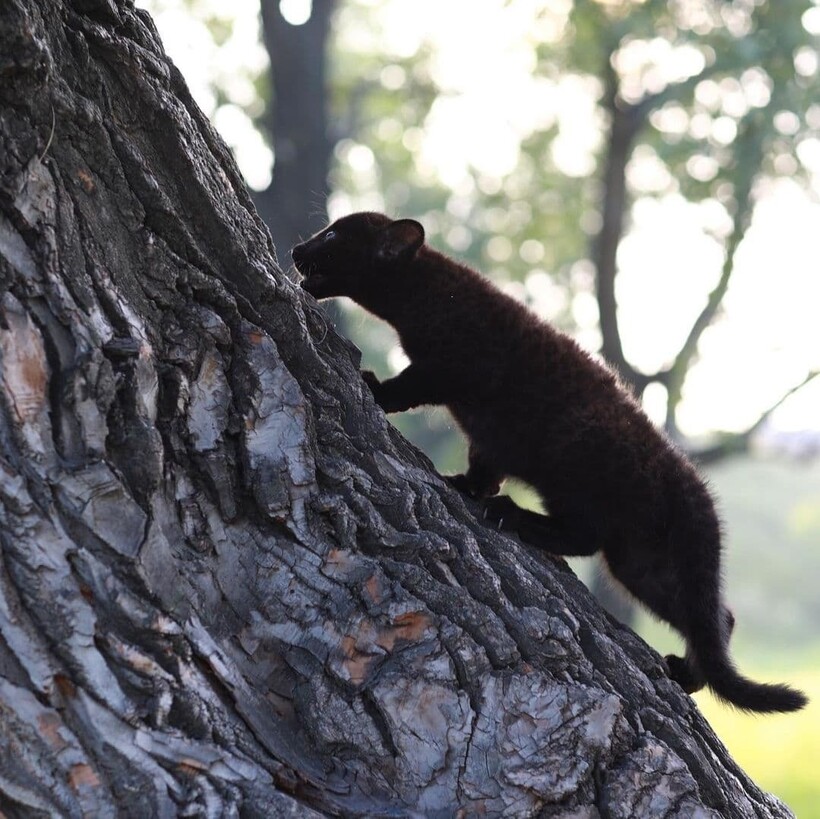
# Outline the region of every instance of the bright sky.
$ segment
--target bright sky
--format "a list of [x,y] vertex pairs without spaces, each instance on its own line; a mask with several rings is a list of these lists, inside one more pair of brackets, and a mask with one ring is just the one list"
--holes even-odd
[[[435,47],[434,80],[446,91],[411,135],[420,148],[422,164],[456,190],[473,167],[492,185],[517,165],[521,137],[557,122],[559,133],[553,147],[554,162],[569,176],[584,176],[592,170],[592,154],[601,136],[595,105],[596,81],[570,74],[554,80],[533,76],[533,52],[521,44],[559,38],[570,0],[553,0],[548,14],[534,27],[533,13],[542,0],[469,0],[470,16],[464,15],[464,3],[435,0],[355,0],[340,20],[339,34],[346,49],[366,51],[379,48],[395,56],[413,55],[424,40]],[[701,347],[703,358],[688,378],[679,421],[684,432],[695,435],[713,429],[741,430],[811,369],[820,369],[820,255],[817,250],[820,203],[820,139],[805,142],[801,159],[815,174],[814,190],[806,191],[787,178],[760,191],[752,227],[738,254],[736,268],[719,322],[705,333]],[[708,232],[719,230],[728,217],[716,202],[693,204],[674,193],[657,200],[653,192],[666,189],[665,171],[652,156],[636,156],[630,167],[630,179],[638,189],[654,195],[637,200],[630,232],[620,248],[618,294],[623,339],[628,359],[648,372],[667,362],[682,341],[718,277],[723,259],[722,247]],[[143,0],[154,15],[167,50],[186,77],[194,95],[233,149],[252,187],[268,183],[272,157],[244,112],[234,104],[216,108],[208,83],[217,80],[229,87],[235,99],[253,101],[252,74],[267,63],[258,39],[258,0],[199,0],[198,7],[217,17],[236,17],[232,38],[217,49],[203,25],[192,21],[181,0]],[[623,52],[624,68],[654,66],[642,81],[663,83],[698,71],[700,55],[692,49],[675,49],[660,39]],[[820,378],[786,402],[772,419],[775,428],[820,430]],[[732,104],[745,105],[767,91],[753,75],[726,87],[704,87],[703,93],[734,95]],[[581,325],[580,338],[594,344],[596,311],[583,294],[572,308]],[[309,14],[310,0],[283,0],[282,9],[295,24]],[[526,286],[535,296],[550,289],[549,277],[538,272]],[[727,144],[733,138],[733,121],[728,116],[714,125]],[[365,146],[349,157],[365,170],[374,158]],[[820,6],[803,21],[809,30],[820,34]],[[817,58],[804,54],[805,73],[817,72]],[[647,397],[650,413],[664,403],[656,391]],[[352,5],[371,7],[375,14],[357,14]],[[539,255],[536,247],[522,249],[522,258]],[[357,204],[342,195],[335,207]],[[711,170],[703,165],[691,171],[708,175]],[[665,127],[675,128],[673,110]]]

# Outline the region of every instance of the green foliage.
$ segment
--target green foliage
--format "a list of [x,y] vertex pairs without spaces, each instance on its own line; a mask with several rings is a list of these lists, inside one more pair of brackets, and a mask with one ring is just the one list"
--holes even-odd
[[[820,780],[817,776],[816,760],[820,757],[820,736],[815,729],[820,722],[820,609],[815,580],[820,574],[820,463],[803,463],[798,469],[781,459],[740,457],[723,463],[709,472],[720,502],[727,533],[726,589],[728,601],[738,618],[731,651],[744,673],[760,681],[787,682],[806,692],[811,702],[804,712],[756,719],[719,703],[707,692],[699,692],[694,699],[735,760],[761,788],[780,797],[800,819],[820,819]],[[665,627],[642,616],[638,631],[661,653],[681,651],[681,641]]]
[[[424,219],[431,242],[514,288],[515,292],[560,326],[586,332],[586,344],[595,342],[594,327],[588,322],[578,327],[580,298],[590,299],[596,285],[588,262],[601,220],[601,187],[610,106],[633,110],[640,124],[627,174],[628,202],[661,200],[671,195],[704,204],[703,232],[724,246],[726,259],[720,285],[712,296],[716,306],[725,294],[736,251],[752,218],[756,186],[779,175],[807,183],[799,146],[817,135],[820,115],[814,38],[803,23],[813,0],[753,2],[716,0],[695,3],[678,0],[541,2],[526,4],[532,22],[525,30],[548,32],[540,38],[523,34],[517,47],[541,83],[521,105],[553,107],[552,114],[520,135],[517,163],[497,178],[471,164],[463,175],[433,172],[424,152],[440,104],[468,94],[441,80],[442,42],[434,37],[434,25],[412,53],[392,53],[379,44],[387,41],[382,2],[347,0],[338,11],[332,73],[336,119],[345,135],[337,149],[332,183],[342,210],[367,206]],[[586,131],[577,150],[586,154],[586,165],[569,167],[560,149],[572,135],[572,106],[587,98]],[[684,381],[695,356],[699,333],[673,370],[668,392],[674,408],[682,398]],[[405,431],[422,427],[418,441],[443,466],[451,457],[427,448],[444,431],[437,420],[420,422],[403,421]],[[371,367],[393,342],[392,335],[368,332],[359,342]],[[562,113],[561,89],[571,84],[578,98]],[[522,13],[523,4],[509,0],[503,14]],[[471,36],[467,19],[459,37]],[[488,126],[496,113],[487,109]]]
[[[467,261],[503,283],[557,325],[580,334],[584,345],[596,346],[594,245],[602,220],[602,178],[607,159],[607,132],[614,110],[629,111],[638,128],[627,169],[626,231],[633,206],[676,198],[701,205],[702,234],[723,247],[727,261],[715,302],[722,298],[735,253],[753,214],[756,189],[778,175],[807,184],[807,161],[820,127],[816,38],[817,12],[812,0],[501,0],[472,5],[469,14],[425,0],[337,0],[329,52],[333,164],[331,213],[367,207],[422,218],[432,244]],[[244,171],[260,185],[268,178],[258,165],[271,157],[238,144],[252,124],[271,149],[266,112],[270,95],[266,64],[252,48],[235,48],[247,20],[214,0],[184,0],[220,44],[219,59],[199,59],[210,90],[208,113],[232,126],[229,140]],[[356,338],[370,367],[382,367],[394,339],[386,330],[369,330]],[[700,339],[699,333],[675,368],[669,387],[670,404],[679,401]],[[431,160],[445,120],[463,149],[444,162]],[[451,68],[473,42],[481,42],[483,60],[470,64],[481,84]],[[452,111],[466,110],[481,99],[481,117],[467,132]],[[486,153],[507,153],[506,161],[482,161],[473,145],[485,143]],[[165,12],[183,0],[149,0],[153,11]],[[495,86],[502,83],[513,106],[505,105]],[[509,143],[501,147],[488,138],[497,131]],[[239,53],[251,57],[244,66],[235,60]]]

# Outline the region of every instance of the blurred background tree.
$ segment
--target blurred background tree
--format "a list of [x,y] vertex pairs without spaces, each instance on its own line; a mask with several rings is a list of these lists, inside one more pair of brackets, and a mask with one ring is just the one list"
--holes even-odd
[[[806,349],[782,379],[767,378],[746,413],[749,420],[718,436],[719,421],[679,424],[688,378],[699,359],[703,334],[719,315],[758,203],[787,179],[791,196],[817,197],[816,173],[820,164],[817,45],[820,12],[813,0],[711,0],[484,0],[441,8],[424,0],[263,0],[229,8],[202,0],[156,0],[148,5],[160,18],[187,5],[222,49],[252,17],[262,20],[258,36],[268,60],[235,47],[242,67],[204,59],[199,45],[187,74],[197,70],[209,90],[204,103],[235,150],[286,265],[291,244],[350,209],[375,208],[423,218],[432,242],[482,269],[610,361],[672,435],[709,460],[744,449],[772,408],[816,373],[816,354]],[[399,369],[402,361],[388,332],[357,322],[351,330],[368,356],[378,356],[377,369]],[[443,468],[454,468],[454,451],[440,440],[441,415],[409,431]],[[681,239],[677,248],[646,234],[662,218]],[[659,319],[652,323],[633,314],[650,306]],[[682,262],[691,266],[681,293]],[[236,79],[250,76],[252,91]]]
[[287,19],[280,0],[260,0],[262,40],[270,61],[270,70],[263,80],[268,86],[264,111],[254,119],[254,125],[261,130],[276,159],[276,171],[268,185],[256,193],[255,200],[260,214],[269,226],[282,264],[288,266],[287,252],[303,237],[319,230],[327,222],[326,201],[329,192],[328,177],[334,141],[328,125],[329,103],[327,64],[331,15],[334,9],[334,0],[315,0],[310,5],[308,17],[295,25]]
[[[820,9],[816,0],[296,0],[260,0],[240,0],[228,6],[215,0],[146,0],[168,47],[207,113],[233,148],[286,267],[292,244],[352,209],[375,209],[422,219],[433,245],[474,265],[614,365],[656,421],[697,458],[709,465],[746,452],[788,447],[791,459],[820,451],[820,329],[816,314],[820,293],[814,235],[820,220],[820,73],[817,68]],[[711,472],[727,503],[735,567],[751,591],[739,594],[739,644],[745,618],[777,648],[779,623],[804,648],[818,645],[816,595],[800,579],[820,574],[820,474],[815,464],[799,477],[746,460],[727,462]],[[447,473],[462,469],[465,450],[446,412],[427,410],[391,419]],[[385,376],[405,366],[391,329],[343,305],[331,317],[363,349],[365,365]],[[595,580],[604,602],[625,620],[631,615]],[[758,516],[767,496],[772,502],[767,524]],[[779,544],[788,537],[794,554],[785,560]]]

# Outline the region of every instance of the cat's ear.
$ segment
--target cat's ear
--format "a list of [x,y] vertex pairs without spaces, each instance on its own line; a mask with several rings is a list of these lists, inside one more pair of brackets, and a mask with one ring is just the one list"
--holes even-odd
[[376,244],[376,255],[378,259],[391,262],[409,260],[416,254],[424,242],[425,236],[424,229],[420,223],[411,219],[401,219],[392,222],[380,231]]

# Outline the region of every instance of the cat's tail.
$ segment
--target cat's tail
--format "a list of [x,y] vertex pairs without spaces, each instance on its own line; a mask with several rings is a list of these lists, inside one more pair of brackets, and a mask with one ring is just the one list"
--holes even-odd
[[803,708],[808,702],[808,698],[800,691],[784,684],[767,684],[753,681],[739,674],[728,654],[719,628],[712,619],[710,623],[702,623],[691,630],[689,636],[690,651],[709,687],[719,698],[740,709],[758,712],[791,712]]

